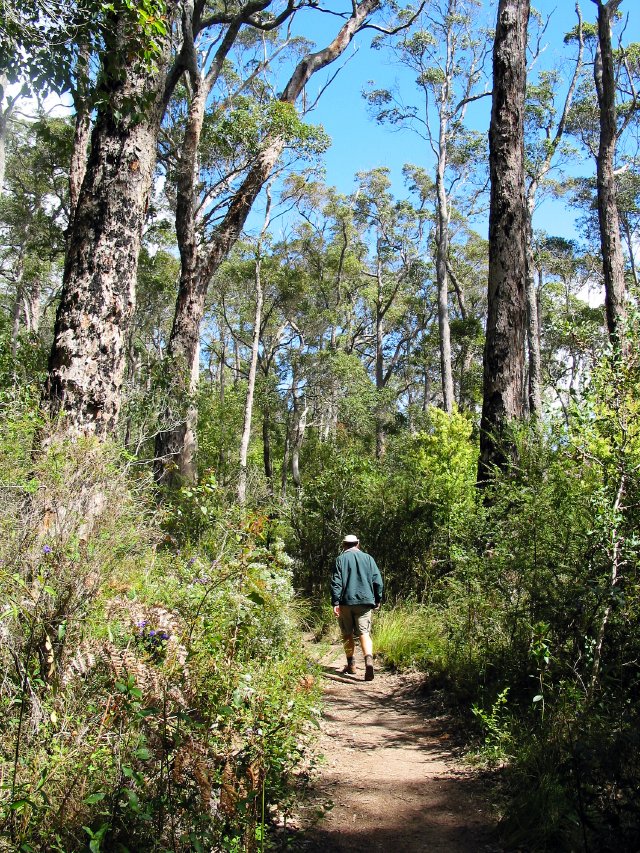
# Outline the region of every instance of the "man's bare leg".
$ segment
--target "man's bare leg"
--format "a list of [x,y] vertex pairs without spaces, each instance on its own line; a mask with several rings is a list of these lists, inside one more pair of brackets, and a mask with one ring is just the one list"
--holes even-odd
[[365,657],[365,681],[370,681],[374,679],[373,656],[372,639],[370,633],[362,633],[360,636],[360,642],[364,657]]
[[372,648],[372,641],[371,634],[367,633],[361,633],[360,638],[360,642],[363,654],[366,658],[367,655],[372,656],[373,653]]
[[350,637],[343,638],[343,645],[347,659],[346,671],[350,674],[356,674],[354,658],[355,643],[353,635],[348,636]]
[[353,635],[348,636],[350,637],[343,638],[343,644],[344,648],[347,658],[352,658],[354,654],[355,643]]

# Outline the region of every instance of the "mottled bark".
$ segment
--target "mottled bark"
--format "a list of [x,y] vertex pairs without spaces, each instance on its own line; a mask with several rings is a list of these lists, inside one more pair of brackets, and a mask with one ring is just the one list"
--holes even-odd
[[486,480],[494,464],[505,464],[510,449],[505,446],[505,427],[513,420],[523,417],[524,344],[526,324],[526,210],[524,172],[524,140],[523,125],[526,79],[526,38],[530,0],[500,0],[493,53],[494,76],[490,133],[490,167],[491,189],[489,235],[488,313],[483,365],[484,373],[480,443],[479,482]]
[[70,221],[73,219],[80,194],[80,190],[86,171],[88,147],[91,131],[91,120],[87,111],[77,112],[74,133],[72,156],[69,174],[69,191]]
[[623,254],[616,194],[614,163],[617,138],[616,88],[611,31],[611,19],[622,0],[610,0],[606,4],[599,0],[593,0],[598,8],[598,44],[594,69],[594,75],[600,115],[600,136],[597,163],[597,201],[605,291],[605,308],[608,333],[613,345],[623,345],[623,337],[626,318],[626,293]]
[[[128,52],[128,21],[119,18],[114,21],[120,63],[110,60],[118,68],[103,69],[104,100],[98,110],[91,138],[91,149],[74,216],[69,231],[61,297],[57,313],[52,349],[42,405],[54,419],[59,419],[58,429],[67,436],[94,434],[102,439],[112,433],[118,423],[126,344],[126,329],[135,307],[135,284],[142,229],[154,171],[157,137],[166,99],[165,84],[169,47],[169,38],[164,39],[154,69],[144,65]],[[142,117],[133,113],[132,103],[146,104]]]

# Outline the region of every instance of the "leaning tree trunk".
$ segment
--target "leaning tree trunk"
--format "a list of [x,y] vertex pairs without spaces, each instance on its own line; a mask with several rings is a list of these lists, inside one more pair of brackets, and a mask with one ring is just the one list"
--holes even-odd
[[523,127],[526,80],[526,36],[530,5],[528,0],[500,0],[493,55],[494,78],[490,132],[490,166],[491,188],[489,239],[488,313],[484,359],[483,403],[480,439],[479,482],[485,482],[494,465],[504,465],[509,454],[505,429],[512,419],[523,418],[524,343],[526,324],[526,211],[524,169],[524,134]]
[[[252,341],[251,354],[247,387],[242,437],[241,438],[239,475],[237,495],[239,504],[244,505],[246,501],[247,469],[248,452],[252,425],[253,405],[260,341],[263,301],[263,287],[261,277],[261,240],[258,245],[255,268],[256,302],[254,320],[254,332]],[[268,226],[269,212],[268,209],[262,235],[264,237]]]
[[[119,18],[114,23],[117,44],[111,54],[114,70],[103,69],[104,101],[97,112],[86,171],[70,227],[62,287],[42,404],[52,418],[59,418],[58,430],[69,437],[90,433],[102,438],[111,434],[117,425],[121,401],[121,388],[125,363],[126,329],[135,308],[135,285],[142,230],[155,166],[157,137],[165,103],[165,83],[170,39],[165,38],[153,69],[130,52],[130,21]],[[119,64],[113,56],[123,56]]]
[[77,63],[78,69],[78,78],[77,91],[74,98],[75,122],[72,152],[69,174],[69,223],[73,220],[86,170],[88,149],[91,132],[91,113],[88,96],[89,78],[89,50],[87,44],[82,44],[79,51]]
[[617,203],[614,170],[614,162],[617,137],[616,88],[611,31],[611,19],[622,0],[609,0],[608,4],[599,0],[594,0],[598,7],[598,43],[594,73],[600,116],[600,136],[597,163],[597,201],[604,275],[606,320],[609,336],[614,345],[622,345],[626,317],[624,264]]
[[[195,273],[190,276],[182,276],[168,351],[169,357],[174,350],[183,353],[185,363],[190,363],[196,346],[208,287],[211,280],[228,255],[238,238],[254,203],[285,146],[285,140],[279,136],[268,141],[235,194],[223,221],[207,241],[206,253],[200,253]],[[313,75],[333,62],[342,55],[358,31],[365,25],[370,14],[378,7],[380,0],[362,0],[353,9],[351,17],[344,23],[335,39],[325,48],[315,53],[308,54],[299,62],[280,97],[280,101],[293,106]],[[183,453],[179,448],[184,425],[179,423],[157,436],[155,452],[157,460],[156,477],[161,480],[165,479],[164,469],[165,461],[175,453]],[[176,383],[174,390],[179,397],[185,397],[185,389]]]

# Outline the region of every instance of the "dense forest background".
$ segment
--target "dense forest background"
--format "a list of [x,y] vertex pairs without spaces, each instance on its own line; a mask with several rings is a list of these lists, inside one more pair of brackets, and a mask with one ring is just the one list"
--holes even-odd
[[[375,647],[392,667],[420,667],[464,718],[479,761],[500,769],[504,795],[502,841],[519,849],[604,851],[640,849],[639,611],[640,377],[637,252],[640,238],[640,45],[628,38],[632,0],[585,1],[565,34],[524,0],[426,0],[421,5],[207,0],[80,0],[70,3],[32,1],[0,5],[0,592],[0,850],[274,850],[312,764],[310,744],[321,711],[317,680],[301,646],[302,630],[321,634],[331,622],[327,583],[341,536],[356,531],[383,571],[387,598],[376,627]],[[349,87],[349,51],[358,43],[398,66],[400,83],[363,91],[372,122],[420,140],[425,157],[404,167],[401,188],[386,167],[358,171],[360,139],[353,139],[353,191],[346,194],[325,182],[321,159],[332,142],[312,112],[328,87]],[[550,198],[578,220],[575,240],[537,227],[536,212]],[[562,59],[556,67],[539,61],[551,40]],[[50,109],[53,98],[72,105],[61,113]],[[486,124],[478,127],[478,104],[486,103]]]

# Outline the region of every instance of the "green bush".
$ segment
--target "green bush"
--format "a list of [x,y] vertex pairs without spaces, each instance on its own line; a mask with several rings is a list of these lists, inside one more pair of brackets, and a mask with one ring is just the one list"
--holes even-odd
[[[217,511],[193,544],[164,534],[165,512],[158,511],[150,484],[114,453],[87,440],[61,446],[53,442],[36,457],[17,454],[25,466],[3,471],[0,558],[1,635],[0,662],[4,675],[0,685],[0,835],[10,849],[33,850],[253,850],[258,842],[269,850],[269,828],[274,811],[286,815],[305,754],[311,724],[317,721],[317,685],[300,648],[290,562],[267,519]],[[15,439],[17,426],[5,424],[0,449]]]

